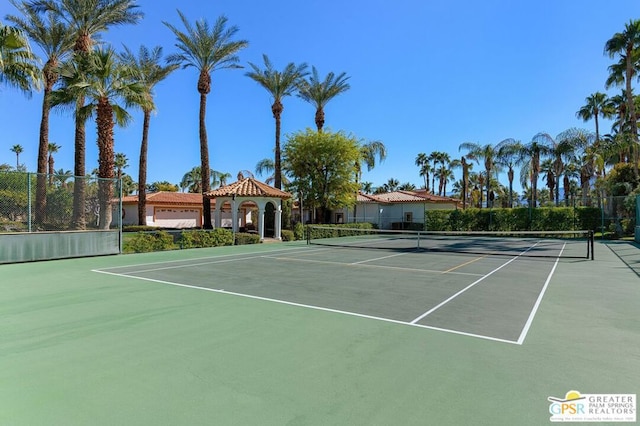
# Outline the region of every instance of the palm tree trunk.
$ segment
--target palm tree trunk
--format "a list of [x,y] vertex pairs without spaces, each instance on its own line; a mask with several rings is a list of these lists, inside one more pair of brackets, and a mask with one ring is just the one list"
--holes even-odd
[[633,77],[635,64],[633,61],[633,48],[629,47],[626,52],[626,76],[625,81],[626,89],[628,114],[630,126],[630,131],[633,143],[633,150],[634,176],[636,180],[639,178],[638,151],[637,119],[635,109],[634,94],[633,96],[631,81]]
[[281,127],[281,115],[284,108],[282,104],[277,100],[272,106],[272,110],[273,116],[275,120],[275,148],[274,171],[274,186],[278,189],[282,189],[282,178],[281,155],[280,139]]
[[509,207],[513,209],[513,188],[514,172],[512,168],[509,168],[508,174],[509,184]]
[[98,144],[99,152],[99,186],[98,184],[100,210],[99,225],[99,229],[109,230],[112,220],[112,210],[111,205],[113,197],[114,150],[113,128],[114,130],[113,110],[111,105],[107,99],[103,98],[98,101],[97,112]]
[[[85,122],[76,115],[75,133],[74,176],[75,174],[73,207],[72,228],[78,230],[86,229],[85,202],[86,185],[85,174],[85,166],[86,150],[85,145],[86,141]],[[80,97],[77,102],[76,107],[76,113],[84,104],[84,97]]]
[[203,195],[210,191],[210,168],[208,144],[205,120],[206,116],[206,93],[200,93],[200,100],[199,127],[201,163],[201,186],[203,197],[203,229],[213,229],[211,213],[211,203],[209,198]]
[[322,133],[323,129],[323,126],[325,122],[325,115],[322,107],[318,108],[317,109],[315,115],[315,122],[319,133]]
[[147,168],[148,137],[149,126],[150,122],[150,111],[146,109],[144,111],[143,132],[140,151],[138,185],[138,225],[142,226],[146,226],[146,190]]
[[50,107],[49,96],[52,88],[47,81],[45,88],[42,105],[42,111],[40,128],[37,167],[37,175],[35,221],[38,225],[46,222],[46,189],[47,180],[46,178],[47,170],[49,120]]

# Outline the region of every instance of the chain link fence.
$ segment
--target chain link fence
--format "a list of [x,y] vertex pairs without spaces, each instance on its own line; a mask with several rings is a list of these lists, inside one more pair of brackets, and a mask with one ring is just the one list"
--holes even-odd
[[101,179],[93,177],[76,177],[69,175],[53,175],[11,171],[9,172],[0,172],[0,233],[88,230],[117,230],[121,228],[122,209],[120,184],[118,179]]

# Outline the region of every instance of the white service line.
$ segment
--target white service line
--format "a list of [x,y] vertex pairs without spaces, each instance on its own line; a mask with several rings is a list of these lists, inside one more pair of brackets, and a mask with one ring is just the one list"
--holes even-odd
[[538,242],[523,252],[519,254],[505,263],[493,270],[459,291],[442,302],[426,312],[414,319],[411,323],[414,324],[421,320],[468,290],[476,285],[496,272],[500,270],[514,261],[530,250],[537,246],[540,243]]
[[517,342],[498,338],[453,330],[425,325],[411,323],[404,321],[397,320],[335,309],[270,298],[228,291],[221,289],[215,289],[184,284],[177,283],[155,279],[108,272],[101,270],[91,270],[94,272],[127,278],[153,282],[163,284],[223,294],[270,302],[292,306],[340,314],[362,318],[409,326],[461,335],[499,342],[513,344],[517,344]]
[[368,259],[356,262],[349,263],[350,265],[354,265],[366,263],[384,259],[395,257],[407,254],[406,252],[404,253],[402,253],[385,256],[371,259]]
[[517,343],[521,345],[524,341],[539,307],[547,288],[554,273],[564,250],[566,246],[566,242],[562,248],[554,264],[535,303],[522,331]]

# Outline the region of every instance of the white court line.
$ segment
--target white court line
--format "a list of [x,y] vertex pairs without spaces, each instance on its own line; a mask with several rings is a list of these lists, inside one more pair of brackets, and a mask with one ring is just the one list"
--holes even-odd
[[[238,253],[232,253],[230,254],[225,254],[218,256],[197,257],[190,259],[167,260],[159,262],[135,263],[133,265],[119,266],[110,266],[106,268],[99,268],[103,271],[107,271],[111,269],[134,268],[137,266],[164,265],[171,263],[188,262],[192,262],[196,260],[215,259],[219,259],[225,257],[237,257],[249,255],[255,255],[258,253],[248,253],[244,254]],[[277,253],[283,251],[293,252],[298,251],[306,253],[327,250],[323,248],[313,249],[297,247],[288,248],[273,250],[265,250],[265,253]]]
[[566,242],[562,248],[554,264],[535,303],[522,331],[517,343],[521,345],[524,341],[539,307],[547,288],[554,273],[564,250],[566,246]]
[[[443,274],[443,270],[435,270],[415,268],[399,267],[394,266],[378,265],[365,264],[360,262],[353,263],[349,263],[333,261],[327,261],[312,259],[292,258],[277,256],[261,256],[265,258],[283,261],[297,262],[312,263],[323,264],[338,265],[346,267],[352,266],[356,266],[370,268],[374,268],[387,269],[401,271],[413,272],[428,273]],[[458,272],[448,272],[446,274],[472,276],[483,276],[481,274]]]
[[421,320],[465,292],[493,274],[508,265],[539,244],[538,242],[524,251],[500,266],[493,270],[459,291],[442,302],[426,312],[414,319],[411,323],[414,324]]
[[362,318],[409,326],[449,333],[499,342],[513,344],[518,344],[517,342],[493,337],[435,327],[386,318],[346,311],[305,304],[270,298],[228,291],[221,289],[215,289],[171,282],[161,280],[115,273],[102,270],[91,270],[93,272],[133,279],[153,282],[168,285],[206,291],[223,294],[276,303],[292,306],[340,314]]
[[348,263],[351,265],[356,265],[371,262],[384,259],[395,257],[407,254],[408,253],[398,253],[400,254],[395,254],[381,257],[370,259],[360,261],[356,262]]

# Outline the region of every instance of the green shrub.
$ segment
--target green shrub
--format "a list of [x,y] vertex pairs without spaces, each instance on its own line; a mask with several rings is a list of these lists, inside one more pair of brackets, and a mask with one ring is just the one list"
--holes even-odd
[[303,240],[305,237],[304,229],[305,231],[304,225],[300,222],[299,222],[294,225],[294,231],[293,229],[295,241],[296,240]]
[[365,223],[353,223],[341,224],[340,226],[332,225],[314,225],[311,229],[308,225],[306,228],[307,235],[311,234],[311,239],[341,237],[355,235],[362,235],[362,232],[349,231],[352,229],[360,229],[369,230],[374,229],[373,224],[364,222]]
[[293,231],[289,230],[283,230],[285,229],[281,230],[281,236],[283,241],[294,241],[295,239],[295,235]]
[[151,231],[155,231],[160,230],[156,227],[149,226],[135,225],[123,225],[123,232],[134,232]]
[[170,250],[175,248],[172,236],[164,231],[154,231],[152,232],[139,232],[132,237],[126,237],[123,244],[123,253],[136,253],[157,251]]
[[[260,244],[258,243],[262,242],[260,241],[260,237],[258,234],[250,233],[236,233],[235,236],[235,245]],[[290,232],[292,231],[287,231]]]
[[211,230],[204,230],[182,231],[179,242],[181,248],[197,248],[233,245],[233,234],[230,230],[222,228],[218,228]]

